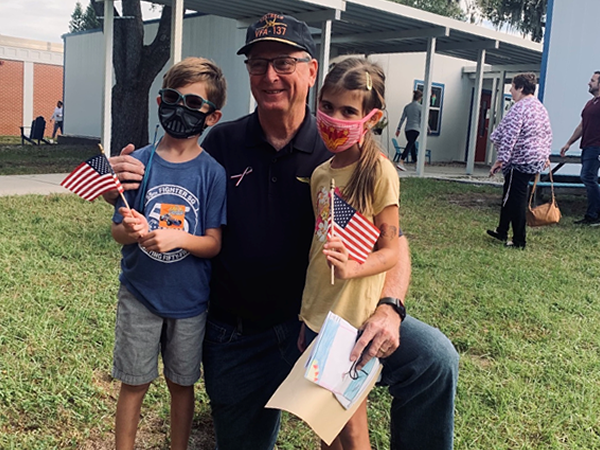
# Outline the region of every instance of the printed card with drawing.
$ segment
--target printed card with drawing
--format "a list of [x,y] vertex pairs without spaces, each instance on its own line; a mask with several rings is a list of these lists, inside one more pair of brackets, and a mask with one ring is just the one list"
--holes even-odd
[[373,377],[379,374],[380,364],[378,358],[373,358],[360,371],[356,371],[355,364],[349,358],[358,336],[358,330],[345,320],[330,311],[316,339],[305,368],[305,378],[314,383],[334,393],[339,402],[348,410],[359,397]]

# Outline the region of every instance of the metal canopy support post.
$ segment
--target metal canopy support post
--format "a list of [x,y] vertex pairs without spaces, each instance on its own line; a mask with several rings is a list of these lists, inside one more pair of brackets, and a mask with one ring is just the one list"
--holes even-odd
[[104,39],[104,89],[103,112],[102,135],[102,143],[105,155],[109,158],[111,151],[111,114],[112,106],[113,66],[113,47],[114,25],[113,20],[114,16],[113,7],[113,0],[104,0],[104,21],[103,25]]
[[322,23],[321,32],[320,52],[319,59],[319,66],[318,81],[317,88],[321,87],[324,81],[324,79],[328,71],[330,55],[331,36],[332,24],[332,20],[327,20]]
[[481,94],[483,79],[483,66],[484,66],[486,50],[481,48],[478,55],[476,76],[473,99],[471,114],[470,132],[469,139],[469,145],[467,157],[466,174],[471,175],[474,170],[475,155],[477,140],[481,98]]
[[494,77],[492,81],[492,96],[490,105],[489,110],[489,117],[487,134],[486,151],[486,163],[489,165],[493,164],[493,144],[490,139],[491,134],[493,129],[494,129],[498,119],[496,115],[497,107],[496,105],[500,98],[499,93],[498,82],[498,78]]
[[[490,125],[490,131],[489,136],[491,133],[498,125],[502,119],[504,114],[504,91],[505,87],[506,71],[501,71],[498,80],[497,91],[498,89],[498,96],[496,106],[496,110],[494,124],[493,128]],[[491,152],[492,160],[495,161],[496,155],[496,148],[492,145],[493,152]]]
[[433,60],[435,52],[436,41],[436,37],[428,37],[425,70],[424,85],[422,105],[422,111],[419,140],[419,153],[416,166],[416,170],[417,176],[422,177],[424,174],[425,157],[427,147],[428,127],[432,82]]
[[171,66],[181,61],[182,55],[182,38],[183,18],[185,9],[184,8],[184,0],[172,0],[171,36],[171,47],[170,52]]

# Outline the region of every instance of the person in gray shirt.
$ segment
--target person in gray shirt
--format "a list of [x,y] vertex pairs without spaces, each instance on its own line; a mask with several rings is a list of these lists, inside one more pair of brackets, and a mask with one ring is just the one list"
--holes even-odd
[[406,169],[404,163],[410,152],[412,161],[416,163],[417,159],[417,153],[415,143],[420,133],[421,115],[421,106],[420,102],[423,95],[422,91],[418,90],[413,90],[413,101],[405,106],[399,123],[395,135],[398,138],[403,122],[406,121],[405,132],[407,143],[400,160],[397,165],[398,169],[405,171]]

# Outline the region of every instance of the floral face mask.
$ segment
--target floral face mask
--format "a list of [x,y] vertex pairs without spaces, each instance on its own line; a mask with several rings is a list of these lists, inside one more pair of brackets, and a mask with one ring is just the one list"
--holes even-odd
[[319,110],[316,115],[318,130],[327,148],[333,153],[340,153],[350,148],[355,144],[361,142],[368,129],[363,125],[379,110],[375,108],[361,120],[342,120],[331,117]]

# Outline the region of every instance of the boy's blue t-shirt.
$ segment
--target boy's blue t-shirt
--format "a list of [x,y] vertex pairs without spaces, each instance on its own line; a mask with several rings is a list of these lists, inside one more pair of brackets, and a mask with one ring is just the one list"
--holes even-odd
[[[150,231],[160,228],[169,228],[183,230],[198,236],[204,235],[207,228],[218,228],[226,223],[226,182],[225,169],[203,150],[195,159],[182,163],[171,163],[154,154],[145,191],[137,190],[124,192],[131,209],[140,210],[140,195],[144,200],[143,212],[149,223]],[[211,260],[197,257],[182,249],[176,249],[163,253],[148,251],[136,243],[122,246],[122,255],[120,280],[134,296],[153,313],[165,318],[187,318],[203,313],[208,307]],[[147,166],[153,146],[149,145],[131,154]],[[123,218],[117,209],[125,205],[120,197],[115,206],[113,222],[121,223]]]

